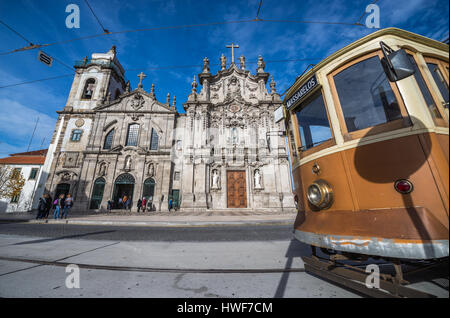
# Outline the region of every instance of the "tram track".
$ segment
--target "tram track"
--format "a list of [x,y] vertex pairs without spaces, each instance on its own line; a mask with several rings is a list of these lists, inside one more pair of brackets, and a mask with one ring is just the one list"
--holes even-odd
[[28,263],[46,266],[51,266],[66,267],[69,265],[77,265],[79,268],[86,269],[132,272],[149,272],[172,273],[183,273],[212,274],[247,274],[292,273],[300,273],[305,272],[305,268],[289,268],[253,269],[204,269],[182,268],[164,268],[142,267],[120,266],[89,264],[79,263],[73,262],[51,261],[32,259],[0,256],[0,261],[19,262]]

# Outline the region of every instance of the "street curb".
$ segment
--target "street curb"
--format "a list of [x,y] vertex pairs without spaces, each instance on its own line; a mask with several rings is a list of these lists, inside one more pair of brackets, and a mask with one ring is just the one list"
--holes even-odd
[[159,227],[182,227],[180,226],[188,227],[211,226],[240,225],[293,225],[295,218],[291,220],[284,219],[262,220],[253,220],[231,221],[116,221],[84,220],[46,220],[44,221],[32,219],[34,220],[0,219],[0,222],[20,223],[37,224],[61,224],[84,225],[98,225],[121,226],[136,226]]

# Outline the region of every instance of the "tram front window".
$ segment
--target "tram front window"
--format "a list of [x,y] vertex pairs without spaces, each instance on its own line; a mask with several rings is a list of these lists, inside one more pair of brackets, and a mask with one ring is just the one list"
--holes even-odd
[[334,76],[334,82],[344,117],[348,132],[352,132],[399,119],[402,117],[398,102],[385,74],[378,56],[374,56],[347,67]]
[[449,101],[449,88],[447,83],[444,78],[444,76],[439,68],[437,64],[431,63],[427,63],[427,65],[430,71],[439,90],[440,91],[445,103],[448,105]]
[[331,130],[323,98],[321,93],[317,93],[308,101],[300,105],[299,109],[296,113],[302,145],[301,150],[306,150],[322,143],[332,138]]

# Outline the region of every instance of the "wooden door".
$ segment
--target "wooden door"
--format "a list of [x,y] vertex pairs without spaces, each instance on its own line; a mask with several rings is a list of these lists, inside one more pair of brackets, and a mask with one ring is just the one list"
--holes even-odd
[[246,175],[245,171],[227,171],[227,204],[228,208],[247,208],[246,180]]

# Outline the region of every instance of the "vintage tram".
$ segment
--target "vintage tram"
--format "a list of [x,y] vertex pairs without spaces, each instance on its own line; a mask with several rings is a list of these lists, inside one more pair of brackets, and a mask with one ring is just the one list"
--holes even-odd
[[289,143],[298,214],[294,226],[295,237],[300,241],[327,251],[393,259],[428,260],[448,257],[449,253],[449,66],[449,45],[396,28],[389,28],[377,31],[339,50],[313,67],[306,73],[298,78],[288,91],[284,100],[285,120]]

